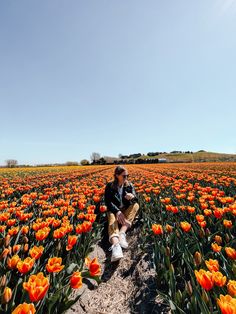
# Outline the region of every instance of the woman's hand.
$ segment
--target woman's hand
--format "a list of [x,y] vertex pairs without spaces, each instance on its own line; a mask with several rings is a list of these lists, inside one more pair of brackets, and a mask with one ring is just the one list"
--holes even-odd
[[127,200],[130,200],[135,197],[134,196],[132,193],[128,193],[124,196]]
[[116,215],[117,220],[120,224],[125,225],[126,224],[126,220],[124,214],[120,211],[118,211]]

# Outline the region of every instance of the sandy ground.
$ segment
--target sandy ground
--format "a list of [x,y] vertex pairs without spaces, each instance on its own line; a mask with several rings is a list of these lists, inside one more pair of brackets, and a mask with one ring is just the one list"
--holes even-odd
[[123,250],[124,258],[117,262],[111,264],[110,259],[111,252],[107,249],[111,246],[105,239],[95,246],[93,251],[90,256],[97,256],[102,267],[102,283],[93,285],[89,281],[78,291],[74,291],[75,294],[82,293],[81,297],[76,304],[73,305],[71,309],[66,312],[66,314],[82,314],[86,313],[93,314],[131,314],[170,313],[169,308],[156,293],[155,273],[150,263],[150,257],[147,252],[144,254],[138,247],[140,232],[140,228],[137,220],[127,235],[127,240],[129,243],[129,249]]

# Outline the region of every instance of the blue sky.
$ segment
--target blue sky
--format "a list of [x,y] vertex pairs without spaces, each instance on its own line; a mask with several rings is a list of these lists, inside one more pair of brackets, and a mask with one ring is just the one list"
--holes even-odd
[[202,149],[210,151],[236,153],[236,130],[235,126],[236,108],[236,61],[236,0],[161,0],[146,1],[132,0],[86,1],[74,0],[66,1],[52,0],[30,1],[6,0],[0,2],[0,164],[9,158],[17,159],[19,163],[33,164],[51,162],[79,161],[84,158],[89,158],[92,152],[98,152],[102,155],[116,156],[120,153],[124,154],[154,151],[189,150],[195,151]]

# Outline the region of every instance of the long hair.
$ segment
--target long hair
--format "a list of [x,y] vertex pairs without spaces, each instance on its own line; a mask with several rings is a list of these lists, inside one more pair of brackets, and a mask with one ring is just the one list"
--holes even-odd
[[[118,177],[117,179],[116,175],[120,175],[122,172],[126,171],[126,168],[123,166],[119,165],[115,168],[114,173],[114,179],[112,183],[113,188],[117,189],[118,187]],[[125,186],[129,184],[128,178],[124,183]]]

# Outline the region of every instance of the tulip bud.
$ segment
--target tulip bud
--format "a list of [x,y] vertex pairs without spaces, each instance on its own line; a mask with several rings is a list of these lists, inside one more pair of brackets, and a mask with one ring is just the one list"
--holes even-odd
[[10,240],[11,238],[9,234],[5,236],[7,237],[4,238],[4,246],[7,247],[9,246]]
[[27,236],[24,236],[23,239],[23,243],[28,243],[29,240],[28,240]]
[[200,265],[202,261],[202,257],[200,252],[196,251],[194,255],[194,261],[196,266],[199,266]]
[[4,248],[4,249],[0,255],[0,260],[4,259],[9,253],[9,249],[8,248]]
[[20,244],[16,244],[18,245],[14,245],[13,248],[13,253],[15,254],[20,250],[21,246]]
[[222,239],[221,236],[217,235],[216,235],[214,239],[215,239],[215,242],[219,245],[223,244],[222,243]]
[[175,270],[174,272],[174,267],[172,263],[170,265],[170,270],[174,275]]
[[236,277],[236,263],[234,262],[233,261],[232,270],[233,272]]
[[182,294],[180,290],[178,290],[176,294],[176,298],[178,302],[178,304],[180,304],[182,300]]
[[230,240],[230,238],[228,234],[226,234],[225,237],[225,241],[228,243]]
[[199,231],[199,237],[202,238],[205,236],[205,231],[201,228]]
[[3,275],[0,279],[0,288],[5,286],[6,284],[6,275]]
[[209,229],[210,228],[206,228],[205,232],[206,236],[209,236],[211,233]]
[[9,253],[10,254],[12,254],[12,247],[10,246],[8,247]]
[[24,246],[24,250],[23,248],[24,252],[27,252],[29,248],[29,246],[27,242]]
[[5,288],[2,295],[2,300],[1,300],[3,304],[5,304],[9,302],[11,300],[12,296],[12,291],[9,287],[5,287]]
[[166,255],[169,256],[170,256],[170,247],[167,246],[166,249]]
[[59,240],[56,248],[56,251],[59,251],[57,252],[61,251],[62,246],[61,248],[61,242]]
[[207,293],[204,289],[202,293],[202,298],[205,303],[208,304],[209,302],[209,298]]
[[188,282],[185,284],[187,292],[191,297],[193,291],[192,286],[190,281],[186,281]]

